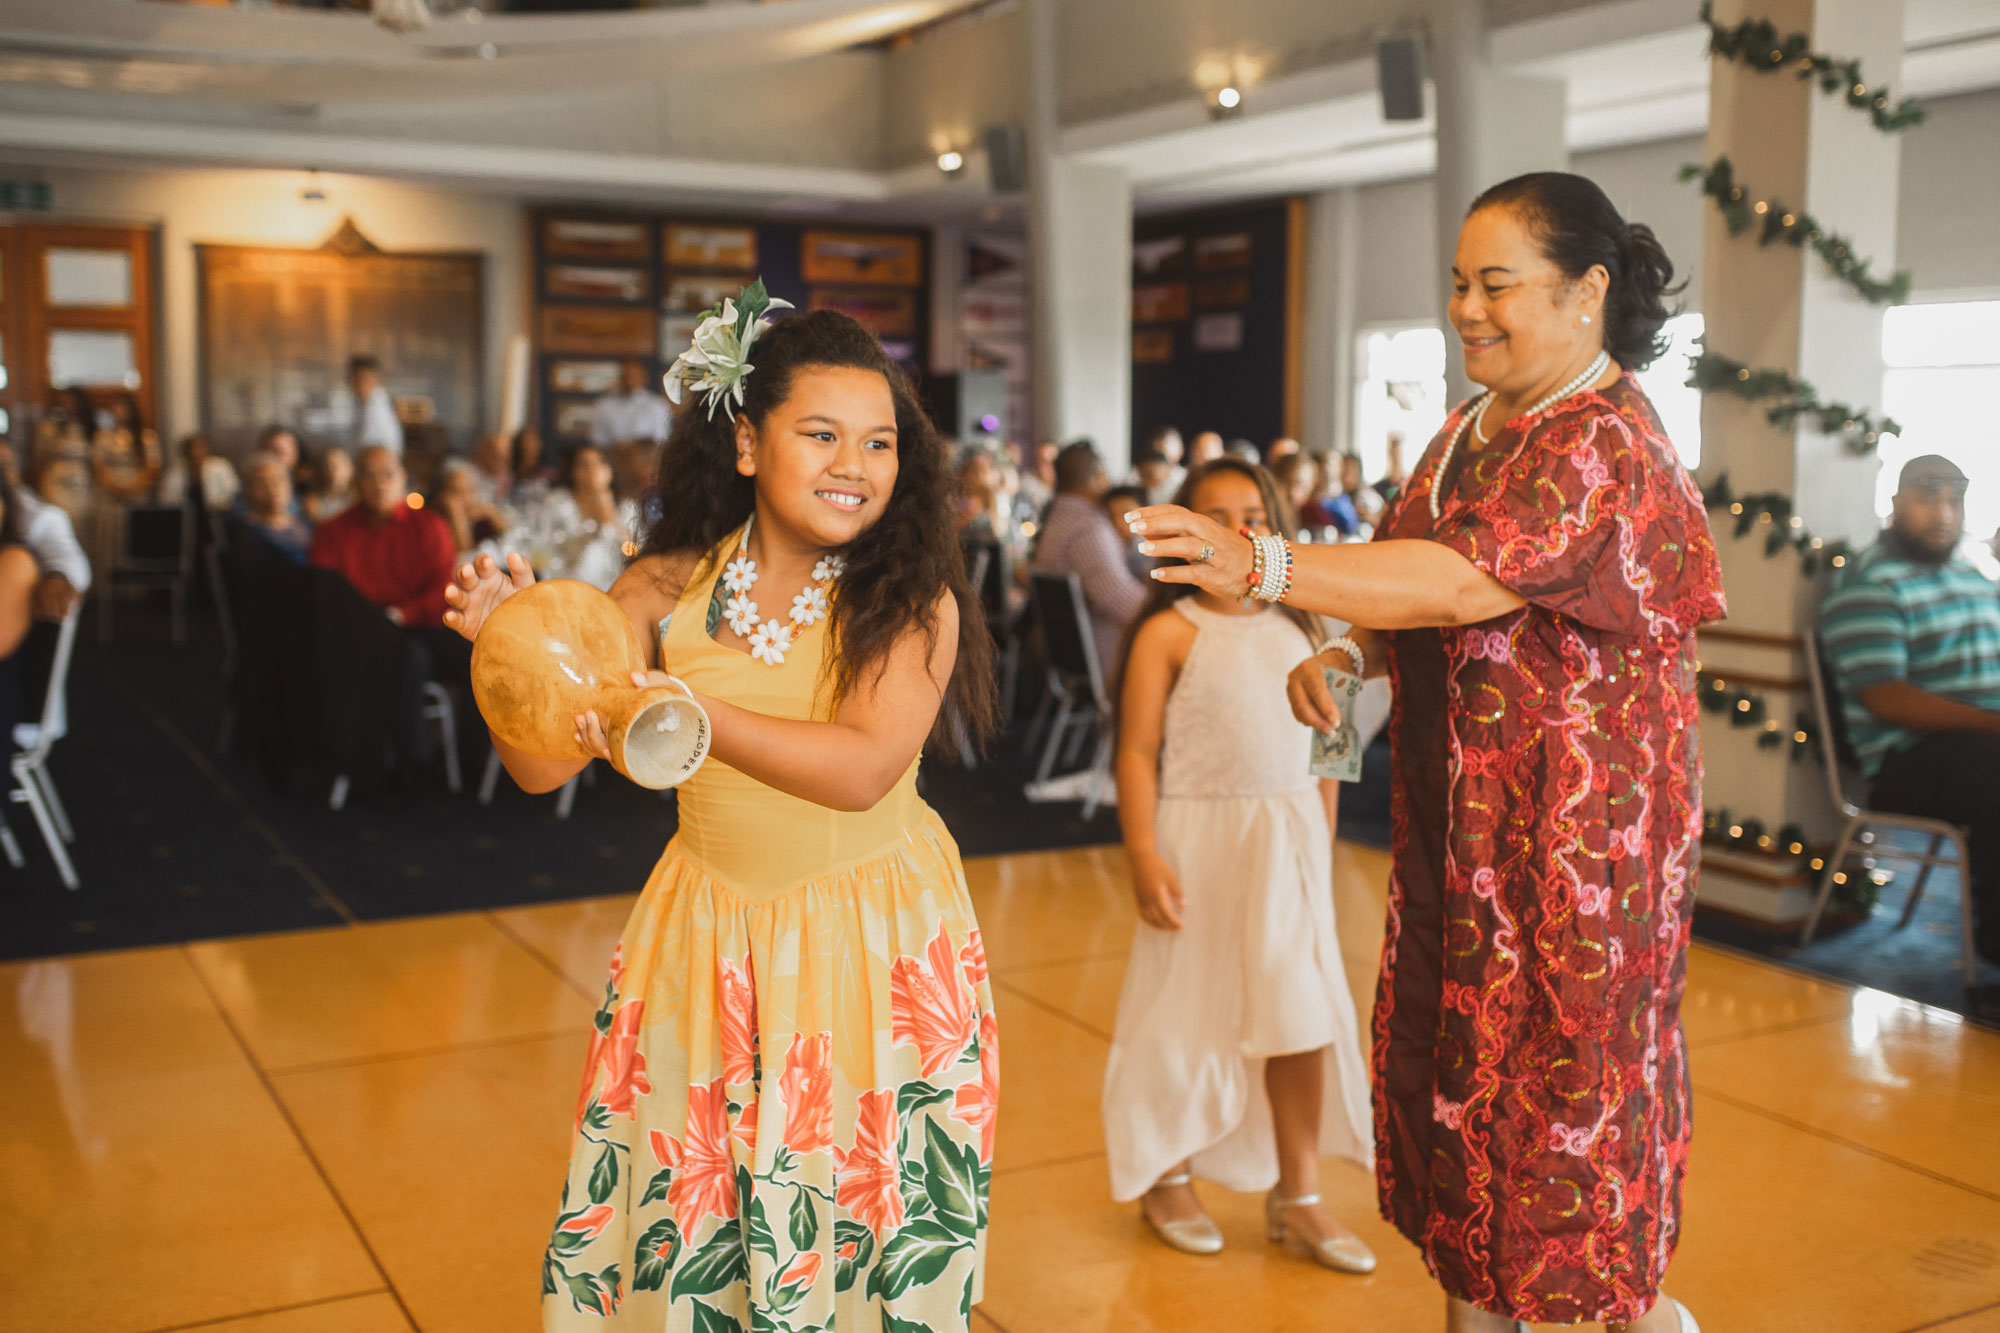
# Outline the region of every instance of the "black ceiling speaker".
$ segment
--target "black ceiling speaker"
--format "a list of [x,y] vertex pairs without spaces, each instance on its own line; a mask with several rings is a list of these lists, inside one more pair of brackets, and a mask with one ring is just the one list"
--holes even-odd
[[1002,123],[987,127],[983,133],[991,189],[998,194],[1015,194],[1025,189],[1027,182],[1027,157],[1024,131],[1018,124]]
[[1389,121],[1419,121],[1425,118],[1425,74],[1422,36],[1412,33],[1382,37],[1377,44],[1378,81],[1383,117]]

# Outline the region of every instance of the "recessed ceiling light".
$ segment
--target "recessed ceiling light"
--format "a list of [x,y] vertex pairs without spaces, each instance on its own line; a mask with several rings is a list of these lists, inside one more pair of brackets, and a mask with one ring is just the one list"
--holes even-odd
[[940,170],[947,174],[954,174],[960,171],[965,165],[963,154],[955,150],[948,150],[938,155],[937,164]]
[[1233,86],[1226,86],[1219,90],[1216,96],[1217,104],[1224,109],[1234,109],[1241,104],[1241,92]]
[[478,45],[476,53],[481,60],[495,60],[499,54],[499,49],[496,44],[488,42]]

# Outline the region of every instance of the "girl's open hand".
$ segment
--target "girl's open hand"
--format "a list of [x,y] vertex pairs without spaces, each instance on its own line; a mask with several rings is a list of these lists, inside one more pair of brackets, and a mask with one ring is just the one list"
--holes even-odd
[[1183,890],[1174,872],[1157,853],[1144,853],[1132,857],[1133,884],[1137,906],[1142,919],[1159,930],[1181,930],[1185,901]]
[[[1188,561],[1186,565],[1167,565],[1153,571],[1153,577],[1161,582],[1191,584],[1220,597],[1242,597],[1247,591],[1253,562],[1251,540],[1205,517],[1175,506],[1155,506],[1134,511],[1125,518],[1132,531],[1144,538],[1140,553],[1155,557]],[[1206,548],[1209,558],[1201,559]]]
[[1287,682],[1287,695],[1295,720],[1329,736],[1341,725],[1342,714],[1325,679],[1323,658],[1316,655],[1299,664],[1290,672]]
[[517,552],[509,552],[503,567],[487,553],[460,567],[455,578],[446,588],[447,609],[444,614],[444,623],[470,641],[474,640],[485,620],[499,604],[514,592],[531,586],[535,581],[534,573],[526,559]]

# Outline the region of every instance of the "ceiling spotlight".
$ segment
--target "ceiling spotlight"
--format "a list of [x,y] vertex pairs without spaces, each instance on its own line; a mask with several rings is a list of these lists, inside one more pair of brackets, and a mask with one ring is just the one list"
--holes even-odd
[[961,171],[966,163],[963,154],[956,150],[948,150],[939,154],[937,161],[938,168],[947,175],[955,174]]
[[1216,95],[1217,105],[1226,110],[1236,109],[1241,104],[1241,94],[1239,90],[1232,86],[1221,88]]
[[1236,85],[1231,84],[1220,87],[1208,93],[1206,100],[1209,114],[1214,119],[1221,119],[1240,114],[1242,102],[1242,92]]
[[479,45],[476,49],[476,53],[479,59],[488,61],[497,59],[500,50],[495,43],[486,42]]

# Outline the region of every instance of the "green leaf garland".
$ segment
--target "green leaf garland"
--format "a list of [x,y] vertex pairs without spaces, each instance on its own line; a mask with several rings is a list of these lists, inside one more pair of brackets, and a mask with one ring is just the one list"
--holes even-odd
[[1758,198],[1736,180],[1732,160],[1720,155],[1711,165],[1687,164],[1681,169],[1680,180],[1700,180],[1704,194],[1715,201],[1732,236],[1741,236],[1756,226],[1760,247],[1783,242],[1797,248],[1810,247],[1837,277],[1873,305],[1904,304],[1909,298],[1912,280],[1909,271],[1898,271],[1885,281],[1873,275],[1870,262],[1857,256],[1849,238],[1825,228],[1814,216],[1770,199]]
[[1729,28],[1715,21],[1712,0],[1704,0],[1700,17],[1710,30],[1710,52],[1716,57],[1733,60],[1761,73],[1793,72],[1800,80],[1816,80],[1823,95],[1842,95],[1849,106],[1868,113],[1878,131],[1897,134],[1924,122],[1927,113],[1914,97],[1895,101],[1889,88],[1869,85],[1858,60],[1842,59],[1812,50],[1810,36],[1802,31],[1782,35],[1768,19],[1750,19]]
[[1734,518],[1737,537],[1747,536],[1761,523],[1771,527],[1766,539],[1766,556],[1774,556],[1789,548],[1800,558],[1802,575],[1816,577],[1823,567],[1837,570],[1844,567],[1855,551],[1845,540],[1827,541],[1815,535],[1793,511],[1792,498],[1777,491],[1737,495],[1731,487],[1726,473],[1702,490],[1706,506],[1711,511],[1726,510]]
[[1896,421],[1844,403],[1822,401],[1814,387],[1782,370],[1770,369],[1759,370],[1705,348],[1692,362],[1689,384],[1705,393],[1726,392],[1764,406],[1768,421],[1781,428],[1792,428],[1803,418],[1822,434],[1840,437],[1849,450],[1860,455],[1874,453],[1883,436],[1899,435],[1902,429]]

